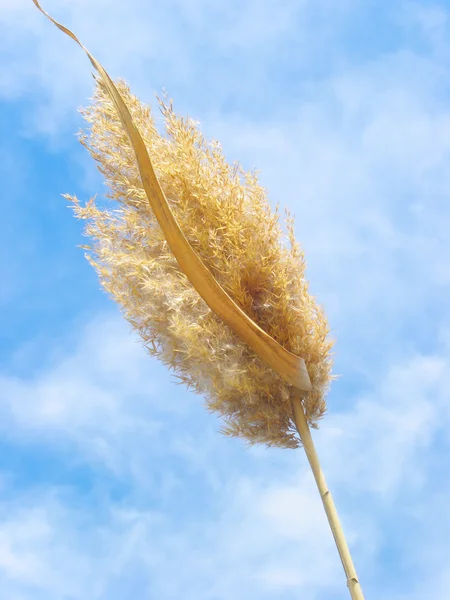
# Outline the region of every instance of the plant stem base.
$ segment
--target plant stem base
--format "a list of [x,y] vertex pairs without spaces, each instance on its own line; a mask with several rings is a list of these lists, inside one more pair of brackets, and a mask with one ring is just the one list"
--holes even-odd
[[328,488],[314,445],[311,434],[305,415],[301,399],[299,393],[295,393],[293,401],[295,424],[298,431],[315,479],[329,523],[340,557],[347,579],[347,584],[352,600],[364,600],[363,594],[341,524],[339,518],[331,493]]

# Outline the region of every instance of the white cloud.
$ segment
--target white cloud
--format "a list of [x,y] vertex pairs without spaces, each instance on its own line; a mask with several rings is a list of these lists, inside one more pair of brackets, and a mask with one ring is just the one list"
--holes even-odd
[[[66,596],[72,598],[127,598],[135,580],[140,593],[150,593],[156,597],[177,598],[181,594],[188,598],[236,598],[277,597],[280,592],[294,587],[303,590],[305,598],[312,598],[312,590],[318,587],[339,589],[340,570],[317,506],[308,499],[309,492],[285,492],[293,498],[283,504],[290,509],[306,509],[295,522],[306,535],[286,533],[279,523],[280,515],[274,515],[269,503],[283,497],[283,490],[279,491],[276,499],[252,481],[239,485],[239,481],[232,483],[223,500],[229,503],[218,516],[183,522],[182,515],[162,515],[156,511],[100,505],[87,516],[79,499],[37,496],[31,501],[17,495],[15,504],[1,502],[0,569],[0,585],[13,597],[21,593],[26,597],[54,599]],[[94,515],[101,523],[93,522]]]
[[[422,489],[425,482],[427,465],[421,460],[429,451],[435,435],[448,424],[448,391],[446,387],[446,376],[450,363],[448,348],[445,355],[413,357],[398,365],[394,365],[376,387],[364,396],[346,412],[330,415],[328,422],[329,430],[325,429],[330,438],[323,441],[329,452],[330,470],[338,480],[353,488],[377,494],[385,500],[394,501],[399,493],[410,487]],[[355,453],[355,446],[361,448],[361,453]]]
[[[65,491],[16,493],[14,502],[0,502],[0,580],[13,596],[59,598],[64,590],[74,598],[125,598],[134,584],[156,597],[218,598],[289,597],[319,598],[341,593],[345,598],[345,583],[320,502],[302,453],[255,450],[243,453],[241,444],[218,436],[215,420],[206,414],[194,396],[178,393],[118,321],[103,318],[93,322],[70,348],[56,353],[54,362],[30,381],[2,376],[0,411],[3,432],[13,444],[42,445],[60,452],[69,445],[69,470],[73,462],[93,468],[99,483],[92,492],[77,491],[77,480]],[[410,494],[408,511],[422,511],[427,497],[432,500],[437,489],[429,478],[429,463],[435,438],[448,426],[449,414],[445,381],[450,359],[449,347],[443,346],[440,354],[406,358],[403,364],[393,365],[374,389],[360,398],[351,397],[346,411],[329,415],[316,435],[318,448],[339,507],[344,506],[343,519],[361,574],[370,574],[379,549],[391,534],[388,529],[380,530],[380,514],[391,524],[402,511],[401,503]],[[126,495],[117,501],[102,478],[108,471],[126,486]],[[416,550],[399,542],[406,561],[415,559]],[[436,548],[443,542],[435,528],[428,533]],[[5,479],[7,492],[15,483]],[[422,523],[434,520],[422,513]],[[353,508],[349,516],[344,499]],[[174,568],[178,577],[169,576]]]
[[[445,499],[450,490],[442,473],[448,472],[449,412],[447,376],[450,361],[447,315],[450,254],[448,242],[449,212],[450,113],[447,105],[448,53],[447,14],[443,8],[406,4],[411,10],[397,13],[402,27],[418,31],[432,50],[410,44],[358,66],[347,65],[290,88],[290,102],[270,86],[269,56],[302,23],[296,68],[314,55],[314,44],[304,56],[300,49],[315,37],[325,43],[317,27],[307,31],[310,2],[288,2],[273,16],[271,1],[262,7],[251,1],[239,13],[233,3],[180,2],[142,9],[142,4],[75,1],[62,5],[50,0],[43,7],[74,29],[113,74],[126,76],[146,99],[163,84],[202,122],[206,133],[221,140],[229,157],[242,159],[245,167],[259,167],[272,199],[296,211],[298,237],[306,248],[312,281],[338,335],[338,368],[345,374],[330,395],[330,412],[315,437],[369,596],[389,599],[446,597],[449,574],[446,546],[450,528]],[[68,470],[75,463],[93,471],[99,483],[94,491],[58,489],[49,494],[30,485],[29,494],[18,491],[11,471],[0,476],[1,494],[15,497],[0,501],[0,586],[9,599],[96,598],[119,599],[137,596],[218,600],[224,598],[346,598],[345,584],[328,529],[302,453],[278,453],[256,448],[243,453],[240,443],[218,437],[216,420],[204,414],[200,401],[170,383],[168,375],[151,361],[114,317],[96,320],[77,336],[43,348],[53,359],[32,376],[5,374],[0,378],[0,433],[11,447],[66,455]],[[28,0],[0,3],[1,48],[12,59],[1,71],[0,93],[8,100],[39,92],[27,105],[24,132],[51,135],[55,143],[73,127],[74,104],[84,103],[91,90],[88,63],[78,48],[47,23]],[[224,96],[251,91],[273,99],[273,106],[260,121],[223,108]],[[409,569],[403,592],[388,583],[396,578],[383,563],[383,551],[393,546]],[[119,500],[103,480],[107,476],[127,489]],[[333,9],[344,19],[351,2]],[[234,91],[242,76],[248,88]],[[327,31],[334,26],[328,17],[322,26]]]
[[[285,41],[302,32],[296,62],[306,64],[314,58],[314,52],[319,49],[317,30],[322,32],[322,44],[329,29],[328,17],[332,12],[335,24],[347,16],[352,2],[343,2],[337,7],[327,1],[290,0],[282,4],[272,1],[261,4],[255,0],[246,3],[196,0],[175,0],[169,3],[150,4],[137,0],[128,2],[75,0],[62,4],[54,0],[43,2],[43,8],[74,31],[114,77],[124,77],[131,83],[135,92],[151,101],[154,93],[165,87],[177,97],[182,110],[201,107],[202,113],[208,114],[236,95],[253,98],[256,90],[263,90],[265,97],[273,97],[275,107],[277,103],[277,91],[271,92],[270,80],[265,68],[279,50],[285,52]],[[53,144],[61,145],[75,123],[74,111],[91,93],[90,65],[80,48],[44,19],[29,0],[2,0],[0,7],[0,49],[9,57],[0,70],[0,97],[11,100],[26,99],[28,106],[22,130],[24,135],[45,134]]]
[[[0,410],[3,431],[14,444],[39,444],[61,451],[68,443],[73,463],[90,465],[101,474],[105,469],[127,483],[127,496],[119,504],[106,494],[106,504],[96,508],[103,512],[101,531],[91,524],[80,530],[79,520],[95,518],[89,501],[81,493],[81,501],[67,493],[18,499],[3,510],[3,541],[0,565],[13,594],[27,586],[35,587],[51,598],[60,595],[65,584],[74,598],[89,597],[81,582],[88,578],[96,589],[112,590],[110,578],[127,578],[135,570],[148,569],[148,575],[136,574],[161,595],[169,599],[189,590],[188,598],[215,597],[245,597],[271,595],[300,586],[308,597],[314,587],[326,587],[341,579],[338,561],[316,493],[303,461],[302,456],[288,457],[290,469],[276,473],[287,457],[275,452],[276,465],[265,464],[270,454],[247,453],[243,457],[241,444],[219,437],[216,424],[190,396],[171,398],[172,387],[155,378],[152,362],[114,321],[102,319],[90,325],[77,344],[31,381],[1,377]],[[37,531],[21,551],[14,551],[23,530],[19,526],[24,512],[29,515],[30,531]],[[174,564],[178,573],[176,581],[167,574]],[[65,546],[66,553],[53,555],[55,547]],[[196,500],[191,486],[204,496]],[[104,549],[99,552],[98,545],[104,534]],[[45,561],[47,572],[40,570],[40,560]],[[190,402],[180,410],[176,403]],[[79,555],[83,557],[81,565],[76,562]],[[113,558],[119,546],[123,549]]]

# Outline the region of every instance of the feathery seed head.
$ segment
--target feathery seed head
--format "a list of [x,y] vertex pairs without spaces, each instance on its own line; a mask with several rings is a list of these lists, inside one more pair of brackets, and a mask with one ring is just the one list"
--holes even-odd
[[[82,111],[90,127],[80,140],[97,162],[108,189],[108,197],[117,202],[117,210],[102,209],[93,199],[83,206],[75,197],[65,196],[73,201],[76,217],[87,220],[86,233],[92,240],[87,257],[98,273],[102,284],[120,306],[126,318],[138,332],[149,352],[171,368],[181,381],[205,397],[208,409],[220,413],[226,422],[222,433],[246,438],[249,442],[291,448],[301,445],[293,421],[291,396],[293,388],[255,354],[207,305],[181,270],[151,209],[141,182],[133,150],[103,83],[98,78],[92,106]],[[325,412],[325,397],[331,378],[331,342],[328,338],[328,325],[322,310],[308,292],[303,254],[294,238],[293,219],[287,218],[288,236],[283,235],[277,212],[273,213],[255,174],[243,172],[237,164],[229,166],[218,143],[206,143],[195,122],[175,116],[171,102],[159,100],[166,131],[164,136],[158,132],[150,109],[131,94],[126,84],[120,80],[116,85],[146,146],[163,192],[186,238],[217,281],[240,308],[262,329],[286,349],[305,360],[313,390],[303,393],[303,403],[308,421],[313,428]]]
[[133,96],[123,81],[116,86],[105,70],[74,34],[42,9],[38,0],[32,2],[57,27],[82,47],[99,76],[93,104],[83,113],[91,128],[80,139],[96,160],[109,188],[108,196],[119,205],[113,212],[97,206],[93,198],[83,207],[75,197],[64,196],[72,200],[76,216],[87,221],[86,233],[93,241],[88,256],[106,290],[112,295],[151,353],[168,365],[182,382],[205,396],[208,408],[221,414],[225,421],[224,434],[245,437],[246,441],[294,449],[303,442],[326,512],[343,565],[351,598],[363,600],[362,591],[332,498],[322,472],[308,424],[315,427],[325,410],[325,395],[331,379],[331,348],[325,316],[308,292],[303,254],[294,238],[292,218],[287,217],[289,248],[285,247],[277,213],[272,213],[256,176],[226,162],[218,144],[207,144],[193,121],[177,118],[170,103],[160,102],[166,128],[165,137],[157,132],[150,110]]

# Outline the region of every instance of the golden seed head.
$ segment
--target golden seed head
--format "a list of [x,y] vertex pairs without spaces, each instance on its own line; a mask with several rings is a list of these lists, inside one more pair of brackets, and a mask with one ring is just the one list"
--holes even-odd
[[[117,208],[110,210],[98,206],[93,199],[83,207],[75,197],[67,196],[74,204],[76,217],[87,220],[86,233],[92,240],[87,257],[98,273],[102,284],[120,306],[126,318],[138,332],[149,352],[171,368],[180,380],[205,397],[208,409],[220,413],[226,422],[222,433],[246,438],[249,442],[291,448],[301,445],[292,420],[291,386],[269,367],[208,307],[179,267],[152,212],[141,183],[134,153],[114,107],[101,81],[97,81],[92,107],[81,111],[90,126],[88,132],[81,134],[81,141],[97,162],[108,189],[108,197],[117,202]],[[277,212],[273,213],[255,174],[243,172],[238,165],[228,165],[218,143],[206,143],[195,122],[175,116],[171,103],[160,101],[166,132],[160,136],[149,108],[132,95],[125,82],[119,81],[117,86],[146,145],[162,189],[186,238],[222,287],[247,315],[286,349],[305,360],[313,390],[302,394],[307,420],[313,428],[326,410],[325,396],[331,379],[331,342],[328,338],[328,325],[322,310],[308,292],[303,254],[294,238],[292,218],[287,217],[287,237],[282,231]]]

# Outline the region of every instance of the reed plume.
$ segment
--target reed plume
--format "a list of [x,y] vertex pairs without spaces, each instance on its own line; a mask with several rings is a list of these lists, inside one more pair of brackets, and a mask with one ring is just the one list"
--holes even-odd
[[[138,332],[149,351],[169,367],[179,379],[205,397],[208,409],[220,413],[225,420],[224,433],[243,437],[250,442],[289,448],[296,448],[300,441],[293,422],[292,387],[267,365],[207,306],[178,265],[154,216],[140,181],[133,150],[115,109],[101,81],[97,80],[93,105],[82,112],[91,128],[81,134],[81,141],[96,161],[107,185],[109,198],[117,202],[117,210],[98,207],[93,199],[82,207],[77,198],[66,196],[74,203],[76,217],[87,220],[86,233],[92,242],[88,248],[90,261],[98,273],[103,286],[120,306],[125,316]],[[288,248],[276,213],[272,212],[256,176],[227,163],[218,143],[207,143],[193,121],[176,116],[170,103],[160,102],[167,135],[159,135],[150,109],[131,94],[124,82],[118,82],[117,87],[148,150],[160,185],[187,240],[220,285],[251,319],[289,351],[304,358],[313,388],[301,396],[309,424],[315,426],[325,410],[325,394],[329,385],[331,364],[327,322],[321,309],[308,292],[303,255],[294,238],[292,220],[288,224]]]
[[177,378],[204,397],[208,409],[223,416],[223,433],[257,443],[286,448],[304,445],[344,567],[352,599],[364,599],[331,496],[324,480],[310,434],[326,410],[326,395],[331,379],[330,331],[322,309],[309,293],[303,253],[294,237],[293,219],[288,215],[285,235],[277,211],[273,212],[255,173],[245,173],[238,164],[228,165],[218,142],[207,143],[194,121],[178,117],[166,98],[159,101],[165,127],[163,134],[158,132],[151,109],[136,98],[122,80],[114,84],[102,66],[88,52],[71,31],[45,15],[84,49],[98,73],[92,106],[82,111],[89,128],[79,136],[103,174],[113,208],[101,207],[93,198],[84,205],[75,197],[67,195],[78,218],[86,221],[87,255],[106,291],[112,296],[149,351],[172,370]]

